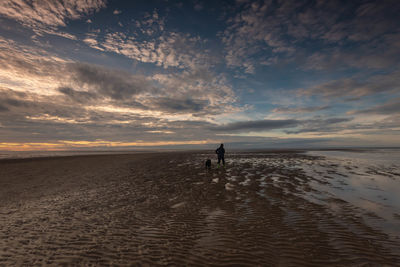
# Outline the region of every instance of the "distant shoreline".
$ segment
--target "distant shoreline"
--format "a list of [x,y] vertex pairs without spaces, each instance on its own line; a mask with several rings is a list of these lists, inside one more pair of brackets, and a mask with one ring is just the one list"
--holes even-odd
[[[153,149],[155,150],[147,149],[143,150],[84,150],[86,151],[78,150],[46,151],[0,151],[0,161],[21,159],[40,158],[68,157],[75,156],[109,155],[123,155],[138,154],[161,153],[205,153],[209,152],[213,155],[214,149]],[[353,147],[349,148],[341,147],[336,148],[270,148],[248,149],[228,149],[227,153],[279,153],[303,153],[309,151],[332,151],[355,152],[361,153],[376,150],[399,150],[400,147]]]

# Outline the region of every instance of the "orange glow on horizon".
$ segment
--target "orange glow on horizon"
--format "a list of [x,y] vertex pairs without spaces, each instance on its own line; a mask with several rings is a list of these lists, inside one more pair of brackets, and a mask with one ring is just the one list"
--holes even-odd
[[127,146],[138,147],[164,146],[177,145],[199,145],[213,143],[218,143],[219,141],[212,140],[206,139],[208,140],[201,140],[179,141],[166,141],[144,142],[121,142],[100,140],[92,141],[76,141],[60,140],[55,143],[33,143],[29,142],[23,143],[8,143],[6,142],[0,143],[0,150],[7,151],[33,151],[37,150],[56,151],[67,150],[73,148],[84,148],[107,147],[123,147]]

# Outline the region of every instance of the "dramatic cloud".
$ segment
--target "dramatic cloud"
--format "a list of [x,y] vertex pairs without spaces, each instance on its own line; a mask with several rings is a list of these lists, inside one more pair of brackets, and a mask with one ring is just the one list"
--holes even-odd
[[292,146],[306,143],[310,145],[333,143],[342,144],[394,144],[399,142],[400,37],[399,2],[394,0],[318,1],[299,0],[277,1],[248,0],[207,2],[194,0],[189,3],[166,3],[160,5],[150,2],[91,0],[3,0],[0,8],[0,148],[37,149],[44,146],[53,149],[73,147],[117,147],[179,145],[189,144],[195,146],[221,142],[235,144],[239,147],[263,146],[270,143]]
[[[205,71],[200,74],[195,72],[185,72],[178,74],[163,75],[159,74],[155,75],[151,78],[140,75],[134,75],[121,70],[113,70],[95,65],[80,63],[69,63],[67,69],[70,77],[69,84],[73,85],[73,89],[69,87],[63,87],[59,91],[78,102],[93,100],[103,101],[110,100],[109,104],[119,106],[132,107],[138,109],[160,111],[168,113],[192,114],[196,116],[211,114],[215,114],[219,112],[230,112],[239,110],[230,105],[235,102],[234,93],[230,87],[226,85],[223,77],[214,77],[212,73],[208,73]],[[78,92],[76,88],[80,89]]]
[[133,75],[121,70],[112,70],[102,67],[90,64],[80,63],[72,63],[68,65],[73,81],[80,86],[93,89],[102,96],[110,97],[115,100],[121,100],[129,98],[142,92],[152,93],[153,88],[147,79],[141,75]]
[[[0,136],[3,141],[55,141],[67,138],[70,140],[80,140],[84,135],[86,140],[105,139],[112,140],[129,138],[130,135],[134,134],[138,136],[149,130],[159,129],[163,124],[158,118],[132,114],[133,113],[117,113],[94,108],[90,106],[78,105],[76,101],[82,102],[82,95],[91,100],[93,96],[80,92],[75,92],[70,88],[59,88],[60,91],[74,98],[72,105],[69,101],[64,101],[63,96],[43,96],[32,93],[22,93],[4,89],[0,91],[0,101],[6,110],[0,113],[0,120],[3,126]],[[141,139],[147,139],[144,135]],[[103,128],[103,132],[98,130]]]
[[64,95],[69,102],[73,101],[77,104],[89,104],[98,106],[134,108],[135,112],[144,111],[163,111],[167,113],[191,114],[202,115],[238,111],[232,105],[235,101],[235,94],[224,76],[216,74],[205,69],[184,71],[176,74],[156,74],[151,77],[131,73],[121,69],[112,69],[93,64],[68,61],[57,57],[45,51],[38,49],[29,50],[6,40],[0,39],[0,60],[2,67],[0,74],[3,84],[17,91],[24,90],[46,95]]
[[[206,138],[211,140],[213,136],[205,133],[209,124],[203,123],[196,124],[183,121],[179,124],[173,123],[183,117],[172,117],[167,114],[199,115],[214,114],[218,112],[229,111],[229,103],[234,100],[234,94],[231,88],[224,85],[226,80],[209,72],[186,72],[179,74],[147,77],[122,70],[108,68],[93,64],[66,61],[40,50],[26,50],[13,44],[4,41],[1,56],[3,64],[2,73],[3,85],[7,84],[16,90],[4,87],[0,95],[0,117],[2,124],[1,138],[5,141],[57,142],[61,139],[78,140],[84,136],[86,140],[122,140],[127,143],[133,136],[138,139],[149,143],[156,138],[174,143]],[[179,132],[179,138],[172,139],[162,134]],[[22,83],[15,83],[17,77],[21,77]],[[4,83],[9,76],[15,78]],[[20,131],[20,129],[29,129],[29,135],[27,131]],[[200,130],[196,132],[191,132],[196,128]]]

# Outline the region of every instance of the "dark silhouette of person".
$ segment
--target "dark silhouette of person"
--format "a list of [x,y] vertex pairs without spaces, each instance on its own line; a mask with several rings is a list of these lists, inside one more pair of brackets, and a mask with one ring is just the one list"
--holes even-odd
[[223,166],[225,166],[225,162],[224,157],[225,151],[224,146],[222,143],[218,149],[216,149],[216,153],[218,156],[218,166],[220,166],[220,163],[222,159]]

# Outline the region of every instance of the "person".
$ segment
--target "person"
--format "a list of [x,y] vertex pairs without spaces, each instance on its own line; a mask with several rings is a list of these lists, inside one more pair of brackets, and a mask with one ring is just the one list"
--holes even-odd
[[224,157],[225,151],[224,146],[222,143],[218,149],[216,149],[216,153],[218,156],[218,168],[220,165],[221,159],[224,167],[225,166],[225,162]]

